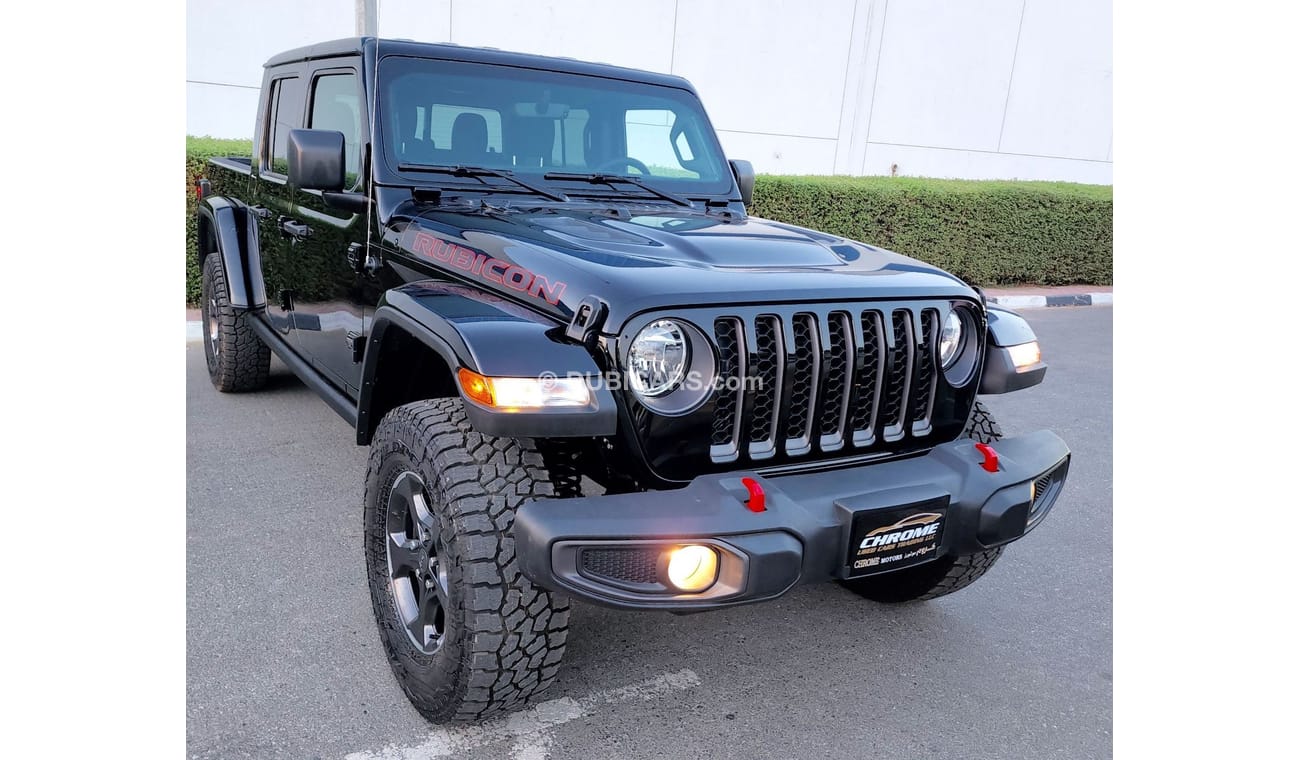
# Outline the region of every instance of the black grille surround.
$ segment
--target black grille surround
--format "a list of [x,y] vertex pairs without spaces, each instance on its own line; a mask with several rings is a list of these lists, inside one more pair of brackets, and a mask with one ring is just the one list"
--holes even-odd
[[[954,439],[960,434],[975,398],[982,363],[986,323],[983,310],[973,300],[936,300],[764,305],[672,310],[631,319],[619,339],[624,348],[644,323],[664,317],[691,323],[712,340],[719,370],[718,387],[701,407],[678,418],[657,415],[640,404],[629,390],[623,393],[633,412],[636,442],[652,472],[666,481],[684,481],[704,473],[749,469],[773,471],[911,453]],[[937,354],[938,331],[944,317],[956,305],[972,310],[978,339],[971,348],[980,352],[979,363],[964,387],[952,388],[939,370]]]

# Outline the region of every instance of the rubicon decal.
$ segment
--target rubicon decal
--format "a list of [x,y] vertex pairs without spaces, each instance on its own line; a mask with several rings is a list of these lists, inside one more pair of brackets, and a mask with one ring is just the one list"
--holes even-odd
[[517,291],[523,292],[557,306],[566,287],[563,281],[552,281],[544,276],[512,263],[439,238],[425,232],[418,231],[408,238],[408,246],[412,253],[422,258],[447,265]]

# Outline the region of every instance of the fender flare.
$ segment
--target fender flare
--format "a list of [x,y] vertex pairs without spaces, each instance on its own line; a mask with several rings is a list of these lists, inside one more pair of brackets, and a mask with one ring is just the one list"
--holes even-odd
[[980,394],[991,395],[1011,392],[1040,384],[1043,380],[1047,370],[1047,364],[1041,361],[1025,369],[1016,369],[1008,347],[1038,340],[1032,328],[1024,318],[1012,310],[990,304],[987,308],[988,320],[988,339],[983,373],[979,389]]
[[203,198],[197,211],[197,224],[199,237],[196,263],[201,267],[203,258],[213,251],[204,251],[205,239],[209,235],[216,241],[216,252],[221,256],[226,274],[229,301],[233,308],[243,310],[263,308],[266,304],[265,291],[261,275],[260,254],[256,219],[241,202],[219,196]]
[[612,392],[602,383],[592,383],[593,403],[587,408],[550,408],[531,411],[502,412],[465,398],[453,373],[461,366],[489,377],[601,376],[599,365],[585,347],[565,340],[563,326],[503,299],[464,286],[435,282],[418,282],[386,292],[371,322],[363,364],[357,412],[357,442],[368,445],[380,418],[389,410],[377,403],[376,384],[382,381],[379,370],[383,344],[395,329],[415,339],[438,355],[453,374],[447,379],[461,397],[470,422],[479,433],[504,437],[584,437],[614,435],[617,427],[617,409]]

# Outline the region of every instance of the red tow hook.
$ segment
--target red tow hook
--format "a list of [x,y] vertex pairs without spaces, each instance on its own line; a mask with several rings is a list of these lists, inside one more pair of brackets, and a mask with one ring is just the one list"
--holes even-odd
[[999,470],[999,458],[997,453],[990,445],[983,443],[976,443],[975,448],[983,455],[982,468],[988,472],[995,473]]
[[753,512],[758,513],[766,511],[765,502],[765,494],[760,484],[755,480],[748,477],[743,477],[740,481],[748,491],[749,497],[745,504],[746,508]]

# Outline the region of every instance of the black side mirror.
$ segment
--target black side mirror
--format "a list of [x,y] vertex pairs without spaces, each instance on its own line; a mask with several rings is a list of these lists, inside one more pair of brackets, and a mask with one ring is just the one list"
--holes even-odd
[[743,203],[748,207],[752,205],[755,175],[751,162],[744,160],[731,160],[729,163],[738,185]]
[[338,131],[309,129],[292,129],[288,136],[288,180],[291,185],[304,190],[339,191],[344,188],[345,172],[345,146],[344,135]]

